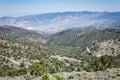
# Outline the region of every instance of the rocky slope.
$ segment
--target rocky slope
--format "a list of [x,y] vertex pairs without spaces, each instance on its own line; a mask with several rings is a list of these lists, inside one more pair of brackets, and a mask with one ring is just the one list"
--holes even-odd
[[[115,39],[104,41],[100,43],[95,44],[94,49],[92,52],[97,56],[99,57],[105,55],[110,55],[115,56],[120,54],[120,37],[119,39]],[[93,47],[92,48],[93,50]],[[96,48],[96,49],[95,50],[95,48]]]

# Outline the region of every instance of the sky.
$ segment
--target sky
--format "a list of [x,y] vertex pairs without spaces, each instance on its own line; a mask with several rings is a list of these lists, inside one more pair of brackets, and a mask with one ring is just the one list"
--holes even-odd
[[3,16],[22,16],[27,15],[40,14],[44,13],[57,12],[75,11],[101,11],[99,12],[107,11],[112,12],[116,11],[120,11],[120,0],[0,0],[0,17]]

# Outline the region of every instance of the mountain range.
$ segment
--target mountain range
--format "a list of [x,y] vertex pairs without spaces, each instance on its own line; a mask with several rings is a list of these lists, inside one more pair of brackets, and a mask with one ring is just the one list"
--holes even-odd
[[[6,17],[0,18],[0,74],[0,80],[19,80],[33,80],[79,80],[77,79],[84,80],[99,80],[103,80],[103,79],[107,80],[112,79],[119,80],[120,78],[120,22],[120,12],[91,12],[85,11],[83,12],[76,12],[50,13],[37,15],[33,15],[18,17]],[[61,74],[65,75],[65,72],[68,77],[63,76],[59,77],[60,73]],[[12,79],[15,78],[18,77],[17,79]],[[47,77],[50,78],[50,79],[45,78]],[[72,75],[68,75],[69,73]]]
[[8,25],[15,26],[28,29],[33,30],[44,31],[42,32],[52,33],[61,32],[59,31],[70,29],[72,28],[87,29],[85,28],[90,29],[95,29],[112,28],[120,28],[119,26],[120,24],[120,12],[93,12],[87,11],[83,11],[81,12],[64,12],[48,13],[35,15],[31,15],[18,17],[4,17],[0,18],[0,25]]

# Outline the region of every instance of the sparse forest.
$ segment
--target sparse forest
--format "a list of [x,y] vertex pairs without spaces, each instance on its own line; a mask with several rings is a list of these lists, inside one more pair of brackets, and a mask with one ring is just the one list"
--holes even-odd
[[[82,31],[78,30],[70,30],[64,31],[48,37],[42,38],[44,37],[38,37],[43,41],[42,39],[48,39],[46,43],[44,43],[37,41],[35,41],[31,38],[35,38],[34,39],[38,36],[38,33],[23,34],[25,35],[21,37],[22,34],[16,34],[16,38],[14,35],[6,33],[1,31],[0,34],[0,77],[4,77],[8,76],[9,77],[20,76],[24,75],[26,76],[26,80],[31,80],[37,77],[41,77],[41,79],[39,80],[52,80],[50,79],[57,80],[65,80],[65,78],[61,76],[57,75],[57,73],[71,72],[76,71],[74,72],[79,72],[83,71],[90,72],[105,71],[110,68],[120,68],[120,56],[119,52],[120,48],[120,30],[110,29],[106,29],[104,30]],[[108,50],[113,51],[110,53],[100,53],[101,51],[103,52],[105,47],[105,50],[110,49]],[[33,40],[28,41],[25,37],[29,35],[32,35],[28,37]],[[106,43],[108,45],[104,47],[99,46],[103,44],[102,42]],[[70,79],[74,78],[71,75]],[[96,55],[97,50],[99,53],[97,54]],[[116,46],[111,46],[114,44]],[[117,52],[114,50],[118,50]],[[99,55],[101,56],[96,56]]]

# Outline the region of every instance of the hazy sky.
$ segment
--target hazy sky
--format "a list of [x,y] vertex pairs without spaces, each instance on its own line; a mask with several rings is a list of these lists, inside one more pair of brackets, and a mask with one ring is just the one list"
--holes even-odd
[[58,12],[73,11],[120,11],[120,0],[0,0],[0,16],[21,16],[25,15],[38,14],[52,12]]

